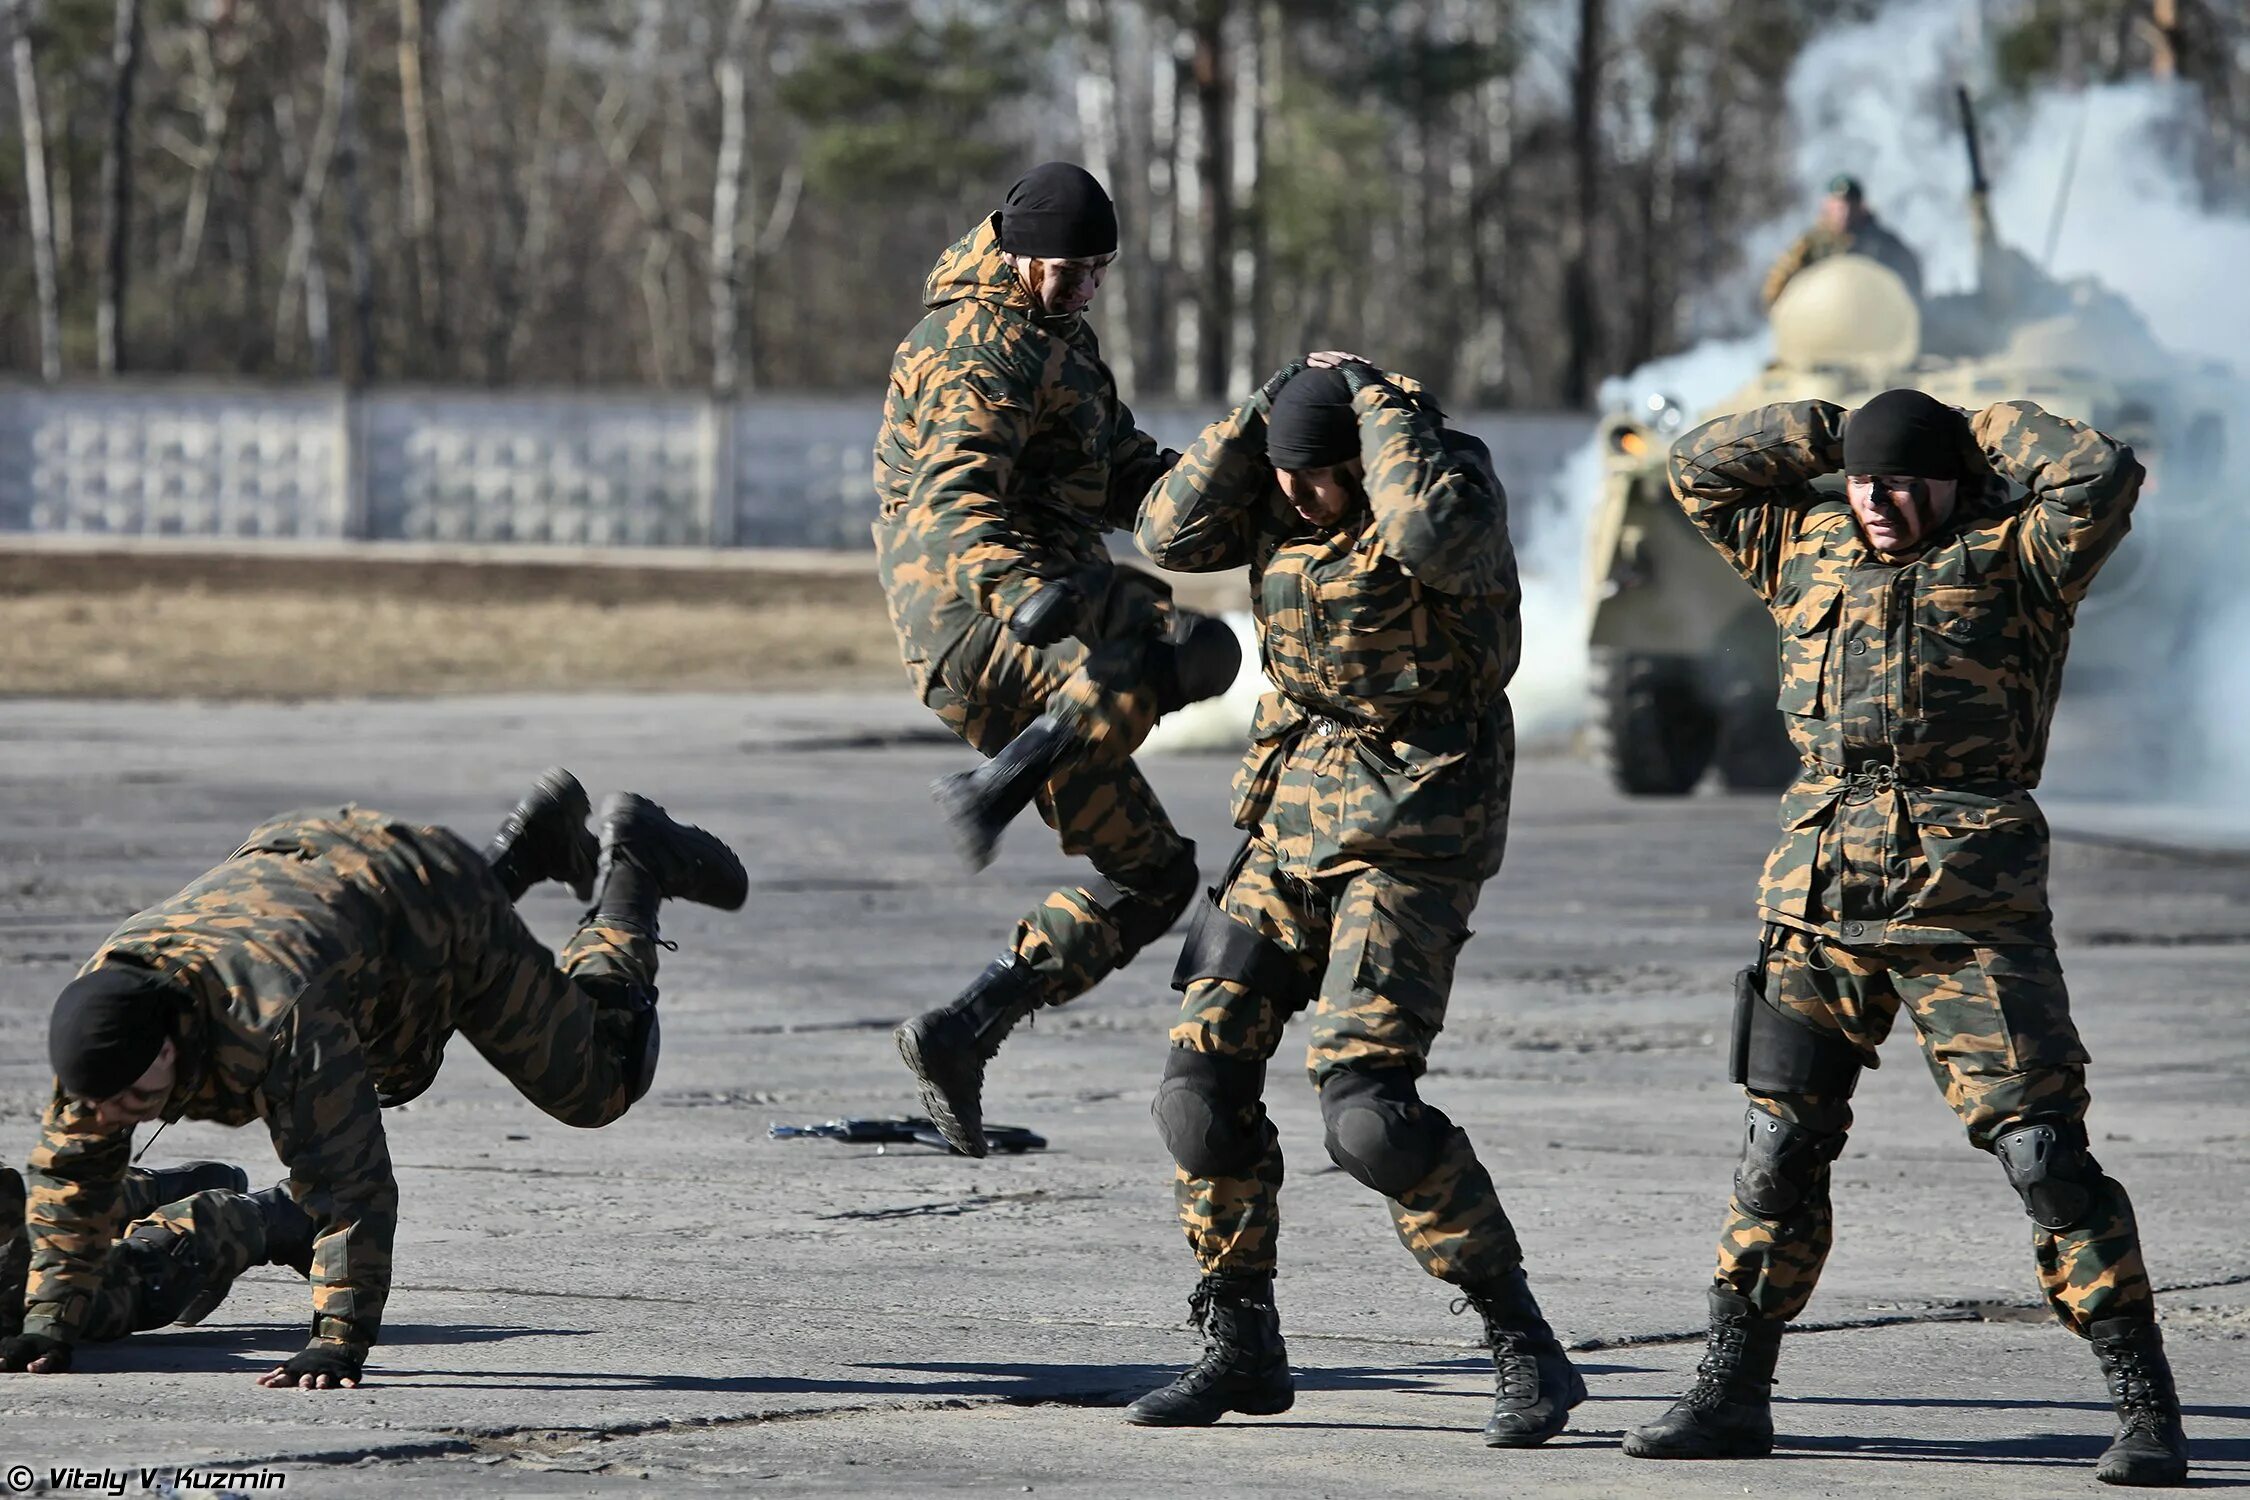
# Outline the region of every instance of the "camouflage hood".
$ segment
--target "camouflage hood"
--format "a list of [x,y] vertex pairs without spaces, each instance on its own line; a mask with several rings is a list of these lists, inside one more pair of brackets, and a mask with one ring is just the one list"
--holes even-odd
[[1008,308],[1026,320],[1041,321],[1039,310],[998,245],[998,215],[996,211],[949,247],[938,259],[925,282],[924,303],[930,309],[941,309],[967,300]]

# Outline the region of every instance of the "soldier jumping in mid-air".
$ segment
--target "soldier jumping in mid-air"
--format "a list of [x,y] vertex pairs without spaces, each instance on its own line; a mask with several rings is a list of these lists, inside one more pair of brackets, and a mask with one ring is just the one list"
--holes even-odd
[[[1685,435],[1671,451],[1671,486],[1692,520],[1768,602],[1780,626],[1781,708],[1805,767],[1782,801],[1783,836],[1764,869],[1760,964],[1740,986],[1735,1077],[1748,1088],[1747,1134],[1711,1291],[1711,1339],[1695,1385],[1663,1418],[1627,1437],[1626,1452],[1646,1458],[1760,1457],[1773,1447],[1770,1389],[1783,1326],[1806,1306],[1831,1244],[1830,1166],[1844,1150],[1852,1090],[1903,1007],[1913,1020],[1932,1072],[1978,1148],[1994,1153],[2033,1222],[2038,1281],[2057,1319],[2094,1345],[2123,1427],[2096,1472],[2112,1484],[2177,1484],[2187,1475],[2186,1442],[2129,1198],[2089,1153],[2084,1049],[2072,1022],[2047,901],[2048,831],[2034,802],[2075,608],[2128,526],[2143,474],[2129,447],[2026,402],[2000,402],[1970,418],[1916,390],[1890,390],[1851,413],[1817,400],[1721,418]],[[1841,470],[1847,497],[1823,500],[1810,482]]]
[[[54,1373],[69,1369],[74,1344],[201,1317],[250,1264],[292,1264],[312,1280],[313,1337],[301,1352],[260,1378],[260,1384],[325,1389],[358,1384],[387,1301],[398,1200],[379,1109],[417,1097],[436,1078],[448,1040],[458,1030],[529,1099],[563,1123],[594,1128],[618,1118],[648,1090],[657,1058],[657,908],[667,898],[737,909],[748,892],[743,866],[719,839],[628,793],[609,799],[597,847],[584,790],[568,772],[549,771],[481,853],[452,833],[356,808],[286,815],[257,828],[230,859],[169,900],[124,922],[57,999],[49,1034],[57,1083],[30,1171],[22,1330],[0,1341],[0,1369]],[[127,1170],[135,1125],[185,1117],[238,1125],[262,1117],[290,1174],[283,1186],[253,1195],[224,1180],[169,1199]],[[513,903],[535,882],[564,880],[594,904],[557,963],[517,916]]]
[[1179,1212],[1203,1276],[1191,1301],[1208,1346],[1201,1362],[1127,1411],[1143,1425],[1207,1425],[1229,1411],[1270,1415],[1292,1405],[1292,1382],[1272,1300],[1283,1157],[1262,1101],[1266,1067],[1292,1014],[1313,1007],[1309,1060],[1333,1160],[1388,1201],[1398,1235],[1429,1273],[1454,1285],[1481,1315],[1499,1378],[1487,1443],[1530,1447],[1556,1435],[1586,1391],[1527,1287],[1518,1239],[1466,1134],[1417,1093],[1429,1049],[1440,1029],[1469,916],[1504,852],[1515,741],[1506,688],[1521,655],[1520,594],[1502,490],[1477,439],[1450,431],[1412,384],[1347,355],[1316,355],[1317,368],[1290,367],[1199,439],[1145,505],[1136,535],[1160,565],[1196,572],[1248,565],[1264,665],[1276,689],[1261,700],[1233,814],[1249,837],[1210,903],[1200,907],[1174,979],[1186,993],[1153,1111],[1176,1162]]
[[896,1039],[935,1123],[955,1149],[981,1158],[983,1068],[1015,1025],[1038,1006],[1060,1004],[1086,991],[1171,927],[1197,888],[1195,856],[1130,758],[1161,713],[1226,689],[1239,665],[1240,647],[1226,624],[1175,608],[1162,581],[1112,562],[1102,533],[1131,527],[1141,500],[1174,458],[1135,427],[1083,317],[1117,248],[1117,221],[1106,191],[1080,167],[1049,162],[1015,183],[1002,207],[946,251],[927,281],[927,315],[896,351],[873,469],[882,509],[873,531],[892,618],[915,689],[949,729],[992,758],[985,767],[941,781],[938,792],[971,863],[985,864],[1002,827],[1034,799],[1070,854],[1090,858],[1099,878],[1055,893],[1019,923],[1008,947],[951,1003],[900,1026]]

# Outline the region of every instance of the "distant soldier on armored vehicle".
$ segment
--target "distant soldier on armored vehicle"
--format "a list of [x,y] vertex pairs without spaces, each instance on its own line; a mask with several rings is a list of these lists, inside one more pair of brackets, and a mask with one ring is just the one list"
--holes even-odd
[[[1695,1385],[1664,1417],[1628,1436],[1626,1452],[1644,1458],[1759,1457],[1774,1445],[1770,1393],[1783,1329],[1808,1303],[1832,1243],[1831,1176],[1853,1118],[1849,1097],[1902,1010],[1911,1018],[1932,1072],[1975,1146],[1993,1155],[2032,1221],[2038,1283],[2058,1322],[2094,1346],[2122,1426],[2096,1473],[2110,1484],[2178,1484],[2187,1476],[2186,1442],[2130,1199],[2089,1150],[2085,1049],[2072,1021],[2047,898],[2048,830],[2035,800],[2076,607],[2127,531],[2145,474],[2129,446],[2023,400],[1995,403],[1970,417],[1918,390],[1891,389],[1853,410],[1811,399],[1710,421],[1680,439],[1669,456],[1671,489],[1692,522],[1768,605],[1782,632],[1780,705],[1804,766],[1781,802],[1782,835],[1763,871],[1759,962],[1738,981],[1733,1075],[1749,1094],[1745,1139],[1709,1293],[1711,1339]],[[1812,482],[1841,472],[1847,493],[1829,499]]]
[[1921,264],[1916,253],[1866,206],[1863,188],[1853,176],[1839,175],[1832,180],[1814,226],[1799,236],[1775,262],[1763,283],[1762,304],[1770,309],[1791,279],[1808,266],[1833,255],[1856,254],[1873,258],[1899,275],[1915,298],[1922,294]]

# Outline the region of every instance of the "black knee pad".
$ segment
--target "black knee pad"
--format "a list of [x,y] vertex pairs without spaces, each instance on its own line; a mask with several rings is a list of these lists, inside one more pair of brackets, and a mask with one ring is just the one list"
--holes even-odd
[[1264,1144],[1260,1103],[1265,1074],[1264,1062],[1173,1047],[1151,1109],[1167,1147],[1177,1163],[1194,1177],[1238,1177],[1255,1165]]
[[1993,1148],[2011,1184],[2022,1199],[2028,1216],[2040,1227],[2055,1233],[2082,1225],[2092,1207],[2103,1170],[2091,1155],[2083,1123],[2036,1122],[2015,1127],[1996,1137]]
[[1744,1146],[1734,1181],[1735,1195],[1745,1209],[1765,1220],[1780,1220],[1799,1208],[1819,1186],[1824,1168],[1840,1155],[1846,1138],[1842,1132],[1818,1133],[1785,1120],[1753,1103],[1746,1109]]
[[1120,968],[1149,944],[1169,931],[1194,898],[1198,882],[1195,844],[1182,840],[1182,849],[1171,861],[1129,889],[1105,877],[1097,877],[1084,888],[1091,899],[1116,923],[1121,941]]
[[1320,1105],[1326,1129],[1325,1145],[1333,1161],[1353,1177],[1388,1198],[1396,1199],[1423,1181],[1439,1161],[1454,1125],[1446,1115],[1419,1099],[1414,1077],[1403,1068],[1364,1072],[1347,1069],[1330,1075],[1320,1087]]
[[1225,619],[1182,610],[1172,638],[1155,646],[1152,657],[1159,711],[1168,714],[1192,702],[1214,697],[1226,691],[1239,672],[1243,658],[1240,639]]

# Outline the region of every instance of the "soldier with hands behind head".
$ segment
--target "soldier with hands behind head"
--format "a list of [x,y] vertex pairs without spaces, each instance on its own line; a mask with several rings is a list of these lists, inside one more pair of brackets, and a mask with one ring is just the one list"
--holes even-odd
[[1275,688],[1260,701],[1250,753],[1237,776],[1234,820],[1248,838],[1211,900],[1199,907],[1174,979],[1185,995],[1153,1112],[1176,1162],[1179,1214],[1203,1276],[1190,1302],[1208,1346],[1201,1362],[1127,1411],[1144,1425],[1208,1425],[1225,1413],[1286,1411],[1294,1392],[1274,1306],[1282,1153],[1262,1101],[1266,1069],[1291,1015],[1312,1009],[1309,1061],[1333,1161],[1385,1199],[1401,1242],[1482,1317],[1499,1385],[1485,1440],[1496,1446],[1534,1446],[1558,1433],[1586,1391],[1530,1293],[1515,1232],[1465,1133],[1418,1093],[1474,905],[1504,853],[1515,740],[1506,687],[1520,656],[1520,595],[1502,491],[1481,442],[1452,430],[1414,385],[1349,355],[1326,354],[1282,371],[1191,448],[1144,507],[1137,538],[1159,565],[1193,572],[1248,565],[1263,662]]
[[[2112,1484],[2176,1484],[2187,1475],[2186,1445],[2130,1201],[2089,1150],[2085,1051],[2072,1022],[2047,901],[2048,829],[2034,801],[2076,605],[2127,530],[2144,472],[2127,446],[2021,400],[1966,415],[1916,390],[1891,390],[1851,412],[1814,400],[1717,419],[1682,437],[1671,452],[1671,486],[1692,520],[1768,602],[1780,627],[1781,707],[1804,766],[1781,805],[1782,836],[1763,873],[1760,960],[1738,985],[1734,1073],[1749,1093],[1746,1136],[1710,1295],[1711,1341],[1696,1384],[1663,1418],[1628,1437],[1626,1452],[1652,1458],[1763,1456],[1774,1443],[1769,1394],[1783,1328],[1808,1302],[1831,1244],[1830,1167],[1844,1150],[1855,1082],[1904,1009],[1940,1087],[1976,1147],[1991,1153],[2032,1221],[2038,1284],[2059,1322],[2094,1346],[2122,1426],[2096,1473]],[[1824,499],[1812,481],[1842,471],[1846,495]]]

